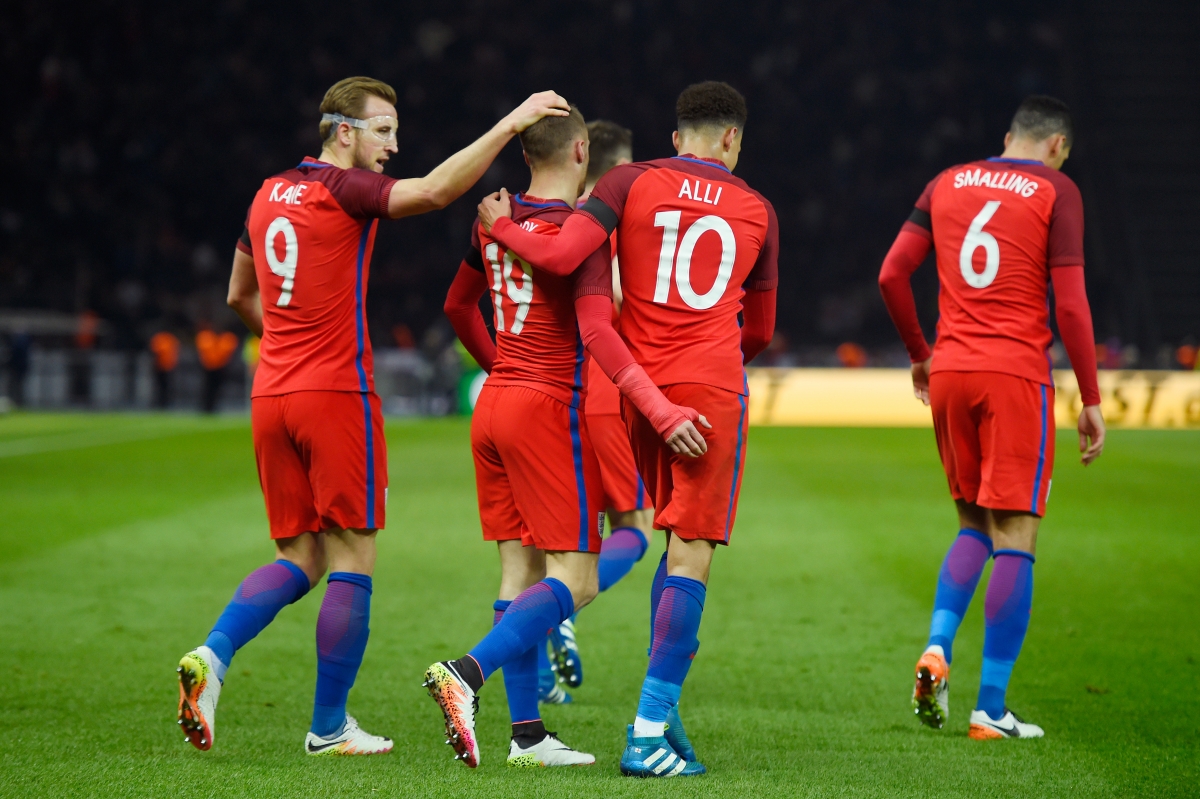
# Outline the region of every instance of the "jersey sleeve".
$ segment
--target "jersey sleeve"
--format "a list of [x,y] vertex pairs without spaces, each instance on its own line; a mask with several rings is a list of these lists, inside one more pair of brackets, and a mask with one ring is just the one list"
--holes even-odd
[[589,295],[602,295],[611,299],[613,295],[612,286],[612,268],[611,239],[604,242],[597,250],[587,257],[575,274],[575,299]]
[[482,249],[479,234],[479,223],[477,218],[472,226],[470,241],[470,246],[463,259],[463,263],[478,272],[486,274],[485,268],[482,256]]
[[909,217],[903,225],[902,229],[932,240],[931,201],[934,190],[942,176],[945,172],[939,174],[929,182],[918,199]]
[[580,212],[591,217],[610,234],[614,231],[621,216],[632,185],[646,167],[642,164],[625,164],[611,168],[598,182]]
[[1080,266],[1084,264],[1084,227],[1083,204],[1080,192],[1074,182],[1064,176],[1062,180],[1055,181],[1057,194],[1051,213],[1047,246],[1048,267],[1052,268],[1064,266]]
[[392,186],[397,180],[369,170],[355,168],[341,171],[337,180],[329,180],[326,184],[334,198],[346,213],[351,217],[364,219],[373,218],[386,218],[388,214],[388,202]]
[[768,225],[765,239],[755,264],[743,285],[745,289],[757,291],[769,291],[778,287],[778,278],[779,226],[777,215],[771,203],[762,199],[768,215]]

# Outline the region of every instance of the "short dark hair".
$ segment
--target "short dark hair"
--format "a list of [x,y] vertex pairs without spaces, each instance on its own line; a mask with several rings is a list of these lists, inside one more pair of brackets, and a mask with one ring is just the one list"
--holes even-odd
[[595,182],[615,165],[623,156],[632,159],[632,131],[613,122],[605,120],[595,120],[587,124],[590,157],[587,177],[589,181]]
[[1024,137],[1039,141],[1056,134],[1064,134],[1068,148],[1073,142],[1073,125],[1070,111],[1066,103],[1056,98],[1044,95],[1031,95],[1023,100],[1012,119],[1010,131],[1014,137]]
[[584,117],[577,106],[571,104],[569,116],[547,116],[536,122],[519,135],[521,144],[531,164],[543,164],[553,160],[562,155],[566,147],[576,138],[587,138],[588,132]]
[[728,83],[716,81],[707,81],[687,86],[679,96],[676,105],[677,120],[679,129],[715,126],[744,128],[747,116],[747,107],[744,97]]
[[[369,96],[376,96],[394,106],[397,101],[397,96],[393,88],[385,82],[373,78],[357,76],[344,79],[335,83],[326,93],[318,110],[323,114],[337,114],[356,119],[362,117]],[[327,142],[332,138],[337,127],[332,121],[321,121],[319,125],[319,133],[323,142]]]

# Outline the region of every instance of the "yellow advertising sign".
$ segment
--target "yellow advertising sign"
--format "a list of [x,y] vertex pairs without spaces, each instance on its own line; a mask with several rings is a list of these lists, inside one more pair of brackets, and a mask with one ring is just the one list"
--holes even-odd
[[[840,426],[931,427],[930,410],[913,397],[910,372],[904,369],[793,369],[753,368],[747,370],[750,393],[750,423],[757,425],[798,426]],[[1110,428],[1200,428],[1200,372],[1130,371],[1101,371],[1099,375],[1103,412]],[[1071,370],[1057,370],[1054,375],[1056,386],[1056,421],[1059,427],[1074,427],[1081,404],[1076,381]]]

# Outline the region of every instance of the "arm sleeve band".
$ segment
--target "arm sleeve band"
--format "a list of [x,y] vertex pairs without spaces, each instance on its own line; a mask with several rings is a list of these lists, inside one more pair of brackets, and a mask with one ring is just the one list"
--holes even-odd
[[479,301],[488,288],[485,276],[464,261],[461,265],[447,295],[444,305],[444,310],[456,334],[467,350],[485,372],[490,373],[494,367],[496,348],[489,334],[479,306]]
[[507,217],[502,217],[495,222],[490,233],[491,237],[526,261],[545,271],[561,276],[570,274],[592,253],[608,239],[609,233],[590,215],[577,212],[568,216],[558,234],[548,235],[527,231]]
[[743,302],[743,324],[741,334],[741,344],[744,363],[749,363],[769,345],[773,335],[776,317],[776,300],[777,290],[773,288],[765,291],[747,290]]
[[1085,406],[1100,404],[1101,399],[1098,387],[1096,354],[1092,318],[1087,298],[1083,267],[1079,265],[1056,267],[1051,271],[1056,303],[1056,316],[1060,334],[1078,382],[1082,401]]
[[928,254],[932,244],[929,238],[903,228],[885,258],[879,277],[880,289],[886,306],[913,363],[923,362],[930,357],[930,350],[920,326],[910,280],[911,276],[921,264]]
[[699,418],[695,411],[672,404],[653,383],[642,367],[635,362],[626,345],[612,326],[612,304],[610,298],[597,294],[588,294],[576,298],[575,305],[581,337],[589,353],[604,372],[617,386],[623,396],[627,397],[650,422],[665,440],[685,421]]

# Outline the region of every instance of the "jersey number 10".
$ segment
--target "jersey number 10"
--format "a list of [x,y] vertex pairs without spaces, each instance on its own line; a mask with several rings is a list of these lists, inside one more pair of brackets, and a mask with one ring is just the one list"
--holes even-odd
[[[992,200],[987,202],[971,223],[964,238],[959,257],[960,269],[963,277],[969,286],[978,289],[986,288],[993,282],[998,272],[1000,259],[999,247],[996,238],[982,229],[990,221],[1001,204],[999,200]],[[974,252],[981,247],[985,250],[985,267],[983,272],[976,272],[973,263]]]
[[[665,211],[656,213],[654,225],[664,229],[658,265],[656,283],[653,301],[660,304],[668,303],[671,273],[675,272],[676,287],[685,304],[694,309],[706,310],[715,306],[724,294],[732,275],[736,254],[736,240],[733,230],[727,221],[716,215],[703,216],[690,225],[679,240],[681,211]],[[704,295],[697,294],[693,288],[690,277],[691,262],[695,247],[702,235],[710,231],[717,233],[721,241],[721,257],[714,284]]]

